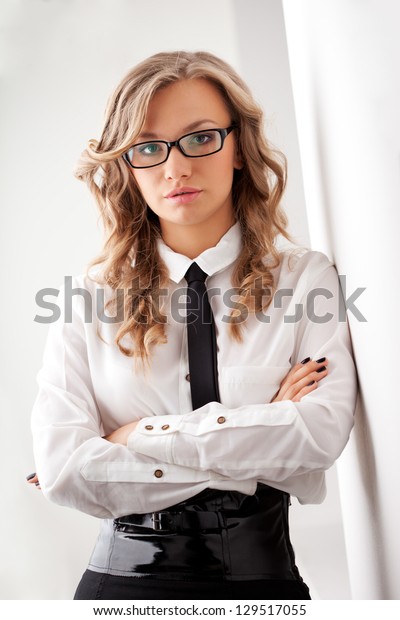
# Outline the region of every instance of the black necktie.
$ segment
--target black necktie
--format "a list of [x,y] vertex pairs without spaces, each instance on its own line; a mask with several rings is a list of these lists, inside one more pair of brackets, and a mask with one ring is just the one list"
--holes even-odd
[[218,385],[217,362],[217,351],[214,319],[208,297],[205,281],[207,274],[194,262],[185,274],[185,278],[188,284],[187,293],[187,327],[190,383],[193,409],[199,408],[205,404],[215,401],[220,402]]

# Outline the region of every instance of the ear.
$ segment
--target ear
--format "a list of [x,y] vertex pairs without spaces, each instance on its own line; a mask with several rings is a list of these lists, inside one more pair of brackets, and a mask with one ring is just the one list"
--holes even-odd
[[237,148],[235,151],[235,152],[233,165],[235,170],[236,169],[239,170],[243,168],[244,165],[242,157]]
[[242,156],[240,152],[240,149],[237,143],[235,145],[234,159],[233,163],[234,169],[241,170],[244,166],[244,164]]

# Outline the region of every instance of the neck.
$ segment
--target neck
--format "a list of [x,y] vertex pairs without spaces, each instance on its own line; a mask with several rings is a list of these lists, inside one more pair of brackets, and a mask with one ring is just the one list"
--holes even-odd
[[194,259],[206,250],[217,245],[220,240],[228,230],[232,227],[235,222],[234,216],[222,226],[211,228],[209,223],[207,222],[193,226],[183,226],[175,225],[172,227],[166,226],[162,226],[162,236],[163,240],[173,251],[186,256],[191,259]]

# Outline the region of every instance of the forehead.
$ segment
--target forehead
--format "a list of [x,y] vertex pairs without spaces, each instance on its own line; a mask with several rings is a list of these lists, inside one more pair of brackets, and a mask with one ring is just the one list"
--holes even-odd
[[204,121],[207,126],[224,127],[230,123],[230,114],[224,99],[216,86],[207,80],[197,79],[184,80],[176,82],[161,89],[155,94],[150,103],[147,112],[144,126],[141,133],[151,133],[157,135],[173,134],[168,137],[175,137],[176,133],[184,131],[189,127],[193,126],[193,130],[197,129],[195,124]]

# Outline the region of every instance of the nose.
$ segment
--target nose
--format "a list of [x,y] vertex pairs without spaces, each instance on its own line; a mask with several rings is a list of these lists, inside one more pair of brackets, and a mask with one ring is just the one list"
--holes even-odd
[[182,178],[189,178],[191,175],[192,164],[190,158],[186,157],[182,154],[177,146],[173,146],[170,151],[169,156],[167,160],[164,165],[164,173],[166,179],[174,180],[178,180]]

